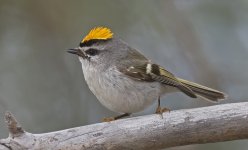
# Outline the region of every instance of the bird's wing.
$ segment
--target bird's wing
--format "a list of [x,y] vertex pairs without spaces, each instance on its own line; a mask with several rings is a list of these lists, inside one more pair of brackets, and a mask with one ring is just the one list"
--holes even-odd
[[128,76],[136,80],[140,80],[148,82],[152,82],[156,81],[162,83],[166,85],[172,86],[177,88],[183,92],[187,95],[194,98],[196,97],[195,93],[189,88],[181,83],[174,75],[165,69],[158,65],[150,62],[151,61],[145,60],[132,60],[132,62],[126,62],[122,63],[118,69],[119,71]]

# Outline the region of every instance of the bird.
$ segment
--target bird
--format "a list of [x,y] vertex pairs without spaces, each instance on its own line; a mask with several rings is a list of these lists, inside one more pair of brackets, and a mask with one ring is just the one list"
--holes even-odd
[[103,106],[114,112],[119,113],[117,116],[104,118],[103,121],[111,121],[126,117],[138,112],[142,111],[157,101],[158,104],[155,113],[160,114],[171,110],[165,107],[163,109],[160,104],[160,97],[162,97],[169,93],[181,92],[192,98],[196,98],[200,97],[211,102],[217,102],[226,99],[227,95],[224,93],[214,89],[183,79],[177,77],[163,67],[155,63],[146,57],[138,50],[130,46],[120,38],[114,37],[114,33],[107,27],[100,26],[91,29],[87,35],[80,41],[79,46],[67,50],[67,52],[77,55],[81,64],[85,80],[89,88]]

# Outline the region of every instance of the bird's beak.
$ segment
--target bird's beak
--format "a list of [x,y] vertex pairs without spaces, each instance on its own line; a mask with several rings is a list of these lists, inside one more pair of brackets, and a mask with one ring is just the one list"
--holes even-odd
[[87,58],[86,57],[85,53],[78,48],[71,48],[73,49],[68,49],[67,52],[73,54],[77,55],[83,58]]

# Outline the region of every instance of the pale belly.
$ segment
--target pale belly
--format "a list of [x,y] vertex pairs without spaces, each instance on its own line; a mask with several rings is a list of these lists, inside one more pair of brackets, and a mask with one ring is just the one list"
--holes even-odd
[[153,102],[157,100],[160,94],[160,89],[161,84],[157,82],[143,82],[134,80],[126,76],[121,74],[115,69],[110,69],[102,73],[96,72],[92,70],[83,67],[84,76],[87,83],[90,89],[100,102],[106,107],[112,111],[122,113],[133,113],[141,111],[150,106]]

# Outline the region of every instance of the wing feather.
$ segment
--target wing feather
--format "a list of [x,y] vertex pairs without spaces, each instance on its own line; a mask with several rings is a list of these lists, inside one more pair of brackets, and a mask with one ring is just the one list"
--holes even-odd
[[126,65],[122,65],[119,69],[122,73],[136,80],[140,80],[148,82],[159,82],[169,86],[172,86],[177,88],[183,92],[187,95],[193,98],[195,98],[197,97],[193,91],[185,85],[180,82],[173,74],[158,65],[154,64],[147,60],[133,60],[132,63],[122,63]]

